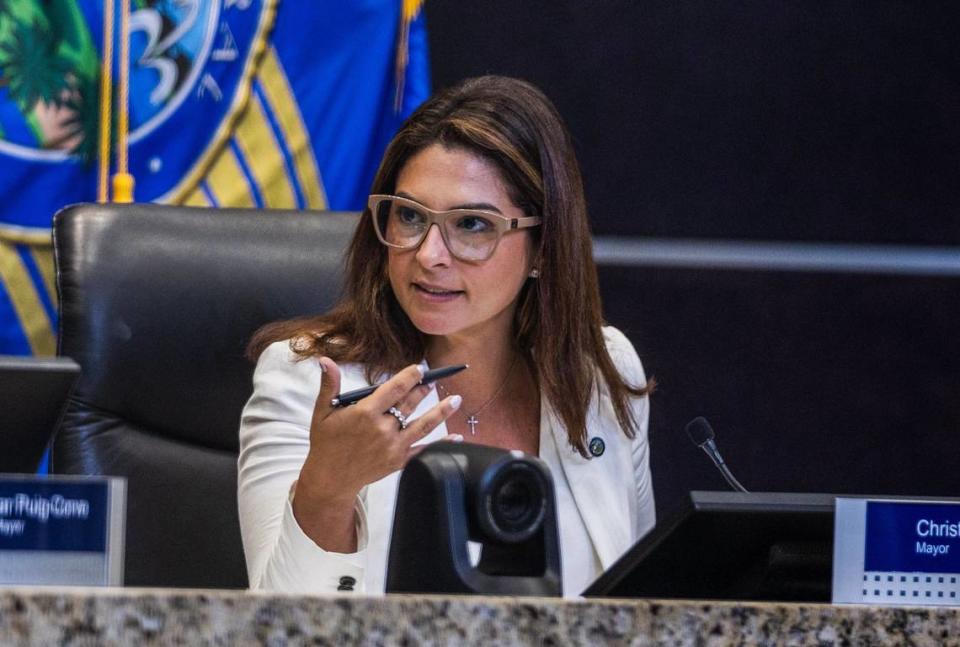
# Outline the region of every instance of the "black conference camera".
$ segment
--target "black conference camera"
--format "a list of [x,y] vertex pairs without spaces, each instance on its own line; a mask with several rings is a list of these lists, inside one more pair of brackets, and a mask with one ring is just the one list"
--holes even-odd
[[[553,486],[548,468],[540,459],[520,453],[466,443],[438,442],[430,445],[408,463],[400,476],[385,587],[388,592],[443,593],[561,596],[560,559]],[[467,544],[468,540],[481,544],[481,555],[477,565],[471,564]]]

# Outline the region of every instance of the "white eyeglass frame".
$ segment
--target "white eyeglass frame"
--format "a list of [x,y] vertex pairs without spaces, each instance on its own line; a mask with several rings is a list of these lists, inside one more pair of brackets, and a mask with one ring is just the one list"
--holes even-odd
[[[373,226],[376,234],[381,243],[390,248],[402,250],[412,250],[418,248],[425,239],[433,224],[437,225],[446,246],[452,255],[459,260],[467,262],[482,262],[488,260],[495,252],[503,235],[508,232],[539,226],[543,220],[538,216],[511,218],[490,210],[468,209],[456,209],[441,211],[433,210],[411,199],[387,194],[370,194],[367,205],[370,212]],[[448,219],[476,215],[490,220],[495,226],[497,238],[489,253],[484,258],[463,258],[454,252],[446,232],[445,224]],[[380,204],[388,200],[424,213],[427,217],[427,224],[418,240],[410,245],[399,245],[386,241],[378,223],[377,212]]]

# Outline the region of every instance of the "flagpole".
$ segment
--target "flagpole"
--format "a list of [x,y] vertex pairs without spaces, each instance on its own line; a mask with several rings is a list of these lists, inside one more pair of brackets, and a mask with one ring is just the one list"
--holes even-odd
[[102,59],[101,66],[100,101],[100,121],[98,147],[99,156],[98,179],[98,202],[104,203],[109,201],[108,182],[110,158],[110,133],[111,127],[113,38],[114,24],[114,0],[104,0]]
[[119,52],[119,65],[117,139],[117,171],[113,177],[113,202],[128,203],[133,202],[134,178],[128,171],[129,94],[129,49],[130,39],[129,29],[130,11],[129,0],[121,0],[121,10]]
[[423,0],[400,0],[400,20],[395,58],[395,83],[394,112],[399,113],[402,109],[406,75],[406,70],[409,60],[409,41],[410,25],[416,18],[422,8]]

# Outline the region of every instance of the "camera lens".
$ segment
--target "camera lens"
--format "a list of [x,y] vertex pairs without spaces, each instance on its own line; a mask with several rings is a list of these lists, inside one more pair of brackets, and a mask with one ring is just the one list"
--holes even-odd
[[524,461],[510,461],[502,466],[486,490],[482,507],[486,512],[483,525],[492,538],[502,542],[513,543],[524,541],[530,538],[541,527],[545,514],[547,493],[542,474]]
[[506,525],[516,525],[522,522],[524,518],[530,514],[532,497],[530,488],[528,483],[512,481],[506,481],[494,495],[493,508],[498,518]]

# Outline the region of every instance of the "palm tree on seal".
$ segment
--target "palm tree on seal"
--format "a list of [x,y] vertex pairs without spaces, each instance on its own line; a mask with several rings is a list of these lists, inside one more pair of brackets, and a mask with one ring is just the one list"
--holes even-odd
[[57,52],[59,43],[47,24],[36,19],[30,23],[18,22],[14,27],[10,39],[0,43],[0,67],[3,81],[7,87],[10,96],[24,112],[31,110],[38,102],[60,105],[65,91],[69,90],[68,74],[70,70],[69,65]]

